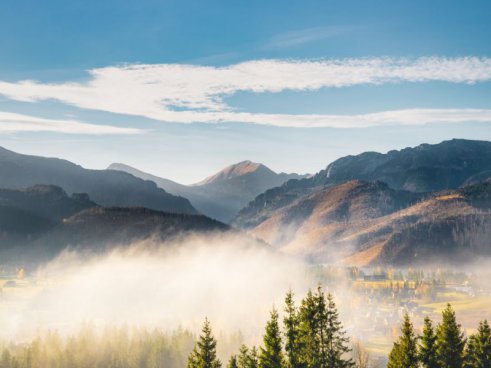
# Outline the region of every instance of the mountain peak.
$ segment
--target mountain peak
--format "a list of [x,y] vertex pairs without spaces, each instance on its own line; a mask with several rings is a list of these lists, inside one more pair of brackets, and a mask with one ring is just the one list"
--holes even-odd
[[262,164],[253,162],[248,160],[246,160],[226,167],[222,170],[198,183],[193,185],[197,186],[209,184],[220,181],[228,180],[237,177],[256,172],[259,170],[264,170],[274,174],[274,172]]
[[134,169],[134,168],[130,166],[123,163],[112,163],[105,169],[108,170],[112,170],[127,171],[124,169]]

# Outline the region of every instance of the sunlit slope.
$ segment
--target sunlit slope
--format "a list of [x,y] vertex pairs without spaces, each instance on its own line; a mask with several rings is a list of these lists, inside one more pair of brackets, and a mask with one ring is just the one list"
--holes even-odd
[[350,181],[341,185],[319,189],[298,199],[291,204],[278,210],[272,216],[251,230],[255,235],[287,252],[304,256],[316,261],[343,261],[348,264],[366,265],[383,264],[408,265],[429,262],[458,262],[475,259],[482,255],[491,255],[491,247],[488,242],[491,237],[491,215],[489,201],[491,190],[491,183],[487,182],[452,191],[422,194],[390,189],[386,184],[375,182]]

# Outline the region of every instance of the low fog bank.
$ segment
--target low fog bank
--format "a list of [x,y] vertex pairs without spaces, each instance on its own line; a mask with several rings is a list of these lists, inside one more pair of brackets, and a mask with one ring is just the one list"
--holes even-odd
[[108,326],[155,329],[168,333],[184,328],[197,335],[206,316],[210,319],[223,358],[237,350],[242,342],[250,346],[260,344],[266,322],[273,306],[279,310],[281,321],[285,294],[290,289],[294,290],[297,307],[309,288],[315,289],[320,282],[326,291],[332,293],[340,313],[340,318],[350,338],[361,341],[377,356],[384,356],[397,336],[400,321],[404,312],[408,310],[418,330],[425,315],[429,315],[437,321],[441,310],[449,299],[459,295],[455,302],[457,314],[465,328],[475,328],[479,320],[489,318],[491,290],[487,282],[491,273],[491,263],[484,261],[446,270],[429,266],[425,269],[389,268],[358,269],[354,267],[318,265],[282,253],[239,233],[192,235],[164,243],[151,240],[113,248],[101,254],[69,250],[65,251],[55,259],[39,267],[35,276],[27,276],[22,286],[2,290],[0,307],[0,341],[27,342],[54,329],[64,336],[75,334],[88,323],[91,329],[102,331]]
[[236,234],[191,236],[167,245],[144,242],[114,249],[102,255],[66,251],[52,261],[40,267],[37,273],[36,286],[21,290],[3,305],[0,321],[3,327],[0,336],[5,339],[22,340],[31,338],[35,334],[55,329],[63,334],[72,333],[84,323],[138,326],[163,329],[168,331],[182,327],[197,332],[206,316],[211,320],[217,333],[224,330],[228,333],[240,330],[246,338],[255,338],[269,316],[269,311],[274,304],[282,309],[284,295],[290,287],[301,295],[311,286],[315,284],[307,273],[305,265],[289,257],[274,252],[267,246]]

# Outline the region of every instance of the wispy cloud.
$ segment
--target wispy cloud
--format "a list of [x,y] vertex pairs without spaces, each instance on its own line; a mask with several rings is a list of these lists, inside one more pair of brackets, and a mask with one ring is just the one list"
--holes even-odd
[[166,122],[186,123],[199,122],[239,122],[299,127],[329,126],[342,127],[369,126],[389,124],[418,124],[447,121],[451,122],[475,120],[480,121],[489,121],[489,110],[447,109],[423,109],[403,110],[361,115],[298,115],[237,112],[223,99],[240,91],[249,91],[255,93],[271,92],[276,93],[287,90],[300,91],[314,91],[322,88],[345,87],[363,84],[373,84],[440,81],[471,84],[491,80],[491,58],[464,57],[460,58],[429,57],[414,59],[388,58],[375,58],[324,60],[319,61],[269,60],[250,61],[224,67],[210,67],[176,64],[138,65],[122,65],[91,70],[89,81],[81,83],[68,82],[51,84],[32,81],[21,81],[16,83],[0,82],[0,94],[15,100],[35,102],[52,99],[82,108],[146,117]]
[[38,132],[53,132],[67,134],[80,134],[95,135],[118,134],[137,134],[142,132],[142,130],[130,128],[125,128],[103,125],[98,125],[86,123],[74,120],[57,120],[41,118],[33,116],[7,112],[0,112],[0,133]]
[[282,33],[274,36],[270,40],[266,45],[266,47],[279,48],[285,48],[297,46],[309,43],[328,39],[342,35],[353,30],[353,27],[345,26],[329,26],[325,27],[316,27]]

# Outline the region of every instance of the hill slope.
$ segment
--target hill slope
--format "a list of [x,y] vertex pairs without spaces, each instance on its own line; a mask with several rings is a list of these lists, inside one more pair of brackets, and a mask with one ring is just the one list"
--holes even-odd
[[85,195],[76,195],[69,197],[60,187],[46,186],[38,186],[22,190],[0,190],[0,259],[2,264],[11,263],[18,265],[28,263],[37,264],[54,257],[67,247],[98,252],[117,246],[127,245],[136,242],[150,239],[158,244],[181,235],[193,233],[223,232],[230,230],[228,226],[201,215],[167,213],[139,207],[113,207],[109,208],[97,206]]
[[473,260],[481,256],[491,256],[491,183],[483,183],[452,191],[423,194],[389,188],[385,183],[377,182],[351,181],[337,186],[320,188],[283,207],[251,230],[253,234],[287,252],[303,256],[318,262],[344,260],[346,264],[367,265],[387,264],[408,265],[429,262],[461,262]]
[[188,198],[196,209],[208,216],[227,222],[243,207],[260,193],[268,189],[282,184],[288,180],[302,177],[296,174],[276,173],[263,165],[248,161],[244,161],[237,164],[229,166],[212,176],[196,184],[188,186],[149,174],[124,164],[112,164],[107,169],[123,171],[143,179],[154,181],[157,185],[170,193]]
[[50,230],[65,217],[69,217],[82,210],[95,206],[95,204],[84,194],[75,194],[70,197],[60,188],[55,186],[50,186],[39,185],[29,188],[16,190],[14,189],[0,189],[0,244],[3,249],[14,247],[19,244],[24,244],[37,236]]
[[163,211],[179,213],[198,213],[187,199],[172,195],[159,188],[152,182],[143,180],[124,172],[109,170],[93,170],[85,169],[68,161],[59,159],[24,155],[0,148],[0,187],[11,188],[15,189],[28,187],[39,184],[48,184],[60,186],[69,193],[87,193],[93,201],[104,206],[142,206]]
[[76,193],[69,196],[61,187],[50,185],[37,185],[23,189],[10,189],[0,188],[0,205],[4,207],[10,207],[32,213],[38,216],[45,217],[52,221],[58,221],[70,216],[84,209],[96,206],[90,199],[88,195],[84,193]]
[[159,242],[168,240],[179,235],[193,233],[204,233],[214,231],[224,231],[229,230],[228,226],[202,215],[174,214],[157,211],[139,207],[128,208],[110,207],[112,208],[94,207],[80,212],[60,223],[43,236],[36,240],[35,244],[50,244],[51,251],[58,252],[68,246],[100,251],[111,247],[130,244],[134,242],[151,239]]

